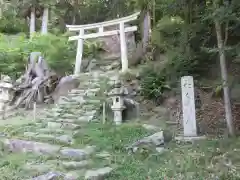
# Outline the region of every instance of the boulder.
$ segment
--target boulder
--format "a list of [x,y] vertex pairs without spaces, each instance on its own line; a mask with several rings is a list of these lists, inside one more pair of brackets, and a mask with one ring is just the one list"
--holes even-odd
[[[101,43],[103,44],[103,49],[110,54],[115,54],[120,52],[121,51],[120,46],[120,39],[119,35],[115,35],[113,36],[108,36],[99,38]],[[133,49],[136,49],[136,45],[134,32],[129,32],[124,34],[126,34],[127,48],[129,52],[133,51]],[[113,27],[109,27],[105,28],[106,32],[108,30],[115,30],[119,28],[116,26],[111,26]]]
[[53,98],[55,103],[58,102],[60,96],[64,96],[68,94],[68,92],[75,88],[77,88],[79,85],[79,81],[78,79],[71,75],[70,76],[66,76],[60,79],[59,83],[56,88],[52,95]]
[[127,120],[138,119],[140,115],[139,104],[139,103],[134,100],[129,98],[125,98],[124,100],[124,104],[126,107],[126,108],[123,112],[123,120]]
[[[148,145],[146,146],[150,147],[154,146],[155,148],[158,147],[164,147],[165,140],[164,137],[164,131],[160,131],[158,132],[157,132],[149,136],[143,138],[135,142],[129,146],[126,147],[126,149],[128,152],[132,152],[133,153],[137,152],[142,145]],[[155,149],[158,151],[159,151],[159,149]]]

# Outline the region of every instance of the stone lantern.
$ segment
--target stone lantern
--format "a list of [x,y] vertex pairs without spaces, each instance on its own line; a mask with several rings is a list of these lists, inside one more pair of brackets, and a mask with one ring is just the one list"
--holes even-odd
[[116,80],[114,84],[114,87],[108,95],[111,97],[112,97],[112,104],[111,109],[113,110],[114,116],[114,121],[116,125],[118,125],[122,124],[122,111],[126,108],[124,104],[124,97],[127,93],[125,89],[122,86],[120,81],[118,80]]
[[11,100],[12,96],[13,89],[13,85],[10,77],[8,76],[3,76],[3,77],[0,82],[0,114],[2,119],[6,118],[5,117],[5,113],[7,105]]

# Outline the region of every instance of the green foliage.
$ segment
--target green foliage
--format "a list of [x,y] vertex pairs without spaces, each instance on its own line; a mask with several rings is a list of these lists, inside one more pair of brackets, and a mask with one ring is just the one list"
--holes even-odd
[[[51,34],[45,35],[35,34],[32,39],[27,39],[25,35],[21,34],[13,36],[7,36],[2,34],[0,37],[0,71],[4,73],[8,74],[14,77],[16,77],[23,73],[27,60],[31,52],[42,52],[43,56],[47,61],[50,67],[59,73],[63,73],[72,72],[75,61],[76,53],[76,44],[68,41],[68,38],[62,35],[60,36],[56,36]],[[92,53],[92,49],[86,45],[84,48],[84,56],[88,56]]]
[[161,98],[163,94],[166,90],[170,90],[170,86],[168,84],[166,80],[166,76],[160,71],[156,69],[152,66],[147,66],[145,67],[144,67],[141,73],[141,78],[140,82],[141,88],[141,94],[146,97],[151,98],[149,99]]
[[196,34],[201,33],[205,34],[205,29],[202,28],[201,25],[189,24],[184,23],[184,19],[179,16],[163,16],[158,22],[153,30],[152,39],[152,44],[159,52],[163,52],[167,57],[167,61],[164,66],[164,75],[168,77],[171,81],[178,80],[180,76],[192,74],[191,75],[197,76],[204,73],[207,69],[206,68],[211,62],[209,58],[209,54],[201,48],[204,43],[204,35],[201,37]]
[[5,16],[1,18],[0,19],[0,32],[3,33],[10,34],[14,34],[22,32],[27,32],[28,28],[25,22],[25,20],[9,15],[10,16]]
[[42,52],[44,57],[47,61],[48,62],[50,67],[55,70],[59,72],[64,72],[72,71],[74,62],[75,62],[76,50],[76,45],[73,43],[68,41],[67,37],[61,36],[56,36],[51,34],[45,35],[43,36],[39,34],[35,34],[33,38],[30,40],[26,42],[28,42],[26,45],[26,49],[30,49],[27,52],[38,51]]
[[166,17],[168,16],[164,17],[156,24],[156,27],[154,27],[152,37],[152,44],[156,46],[160,49],[166,52],[168,50],[179,45],[180,36],[181,32],[182,25],[181,20],[179,17]]

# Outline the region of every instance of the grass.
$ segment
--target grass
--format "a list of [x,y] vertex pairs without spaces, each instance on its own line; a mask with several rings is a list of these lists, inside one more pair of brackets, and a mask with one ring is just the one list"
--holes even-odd
[[167,179],[186,180],[204,180],[209,179],[236,180],[240,179],[240,158],[239,154],[240,150],[240,138],[232,139],[215,139],[200,141],[194,144],[177,144],[174,142],[167,144],[167,151],[161,154],[156,153],[150,149],[134,154],[128,154],[125,149],[125,146],[151,133],[147,131],[137,124],[128,124],[118,127],[109,125],[91,124],[75,136],[79,144],[89,144],[96,145],[101,150],[105,150],[111,153],[111,157],[105,165],[111,165],[116,167],[111,176],[106,179],[109,180],[163,180]]
[[29,153],[12,153],[6,150],[1,149],[1,153],[0,158],[1,158],[0,167],[0,179],[3,180],[15,180],[26,179],[30,176],[35,176],[39,175],[39,172],[32,170],[27,170],[25,169],[25,165],[28,163],[36,162],[41,163],[46,161],[48,160],[46,159],[50,157],[39,156]]
[[[216,139],[210,139],[198,142],[194,144],[178,144],[174,142],[171,142],[166,145],[166,151],[160,154],[155,151],[152,147],[146,148],[146,147],[134,154],[130,154],[127,152],[125,147],[139,139],[153,133],[144,129],[140,124],[134,123],[128,123],[121,126],[116,126],[109,124],[92,123],[86,126],[85,126],[74,136],[76,140],[75,148],[79,147],[80,148],[89,145],[95,145],[98,152],[105,151],[109,152],[111,154],[110,158],[106,159],[93,156],[94,168],[109,166],[114,167],[114,170],[106,180],[191,180],[213,180],[217,179],[222,180],[240,180],[240,158],[239,154],[240,150],[240,138]],[[4,179],[8,180],[9,178],[13,180],[25,177],[26,174],[22,167],[27,162],[35,161],[36,162],[45,162],[50,159],[33,155],[29,153],[25,155],[16,153],[14,154],[7,151],[3,147],[0,153],[1,158],[0,167],[0,179]],[[15,137],[24,132],[28,124],[25,124],[25,128],[21,125],[14,125],[11,127],[0,128],[0,129],[10,133]],[[32,129],[32,125],[28,126]]]

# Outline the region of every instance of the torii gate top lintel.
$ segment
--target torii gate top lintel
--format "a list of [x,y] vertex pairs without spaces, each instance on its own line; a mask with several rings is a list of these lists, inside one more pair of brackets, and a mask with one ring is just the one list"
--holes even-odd
[[[75,74],[79,74],[80,72],[82,58],[83,50],[83,41],[84,39],[95,38],[105,36],[110,36],[120,34],[121,52],[122,70],[123,72],[127,71],[128,67],[127,50],[126,39],[125,34],[126,32],[130,32],[137,31],[137,26],[135,26],[125,27],[125,23],[135,20],[136,20],[140,12],[138,12],[129,16],[116,19],[108,21],[98,23],[81,25],[66,25],[69,31],[79,32],[79,35],[69,37],[69,40],[77,40],[78,42],[77,53],[76,57],[75,70]],[[115,25],[119,25],[119,30],[116,30],[104,31],[104,27]],[[85,30],[95,29],[98,28],[98,32],[96,33],[85,34]]]
[[128,16],[116,19],[103,22],[95,23],[91,24],[77,25],[66,25],[66,26],[69,30],[70,31],[79,31],[81,29],[86,29],[84,30],[91,29],[102,27],[110,26],[115,24],[128,22],[131,21],[136,20],[138,16],[140,13],[141,12],[137,12],[133,14]]

